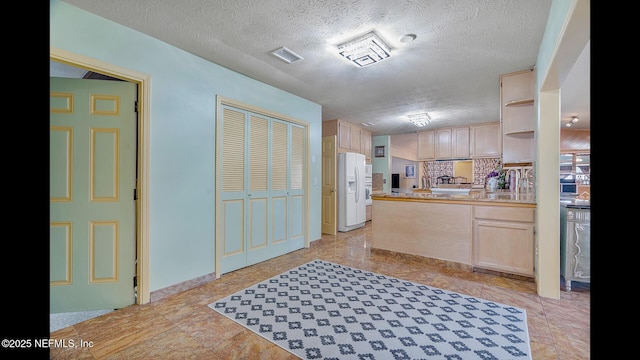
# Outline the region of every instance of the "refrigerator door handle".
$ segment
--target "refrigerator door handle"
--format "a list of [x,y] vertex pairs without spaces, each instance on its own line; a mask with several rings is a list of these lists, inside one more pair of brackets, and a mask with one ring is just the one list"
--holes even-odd
[[356,178],[355,185],[356,183],[355,192],[355,202],[358,203],[359,201],[359,192],[360,182],[359,171],[357,165],[355,167],[354,165]]

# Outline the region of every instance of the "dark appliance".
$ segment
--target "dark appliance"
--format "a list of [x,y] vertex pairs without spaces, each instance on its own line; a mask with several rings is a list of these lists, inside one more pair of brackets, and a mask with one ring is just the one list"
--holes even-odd
[[571,179],[560,179],[560,194],[563,195],[577,195],[577,185],[574,179],[570,178]]
[[400,187],[400,174],[398,173],[393,173],[395,174],[391,174],[391,185],[392,191],[395,189],[399,189]]

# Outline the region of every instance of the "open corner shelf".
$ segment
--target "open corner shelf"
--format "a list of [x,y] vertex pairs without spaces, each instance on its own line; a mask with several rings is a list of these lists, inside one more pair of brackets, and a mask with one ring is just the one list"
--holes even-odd
[[533,135],[533,134],[535,131],[531,129],[525,129],[521,130],[506,131],[504,134],[505,135],[520,136],[528,136]]
[[534,99],[522,99],[520,100],[516,100],[510,101],[505,104],[505,107],[520,106],[532,105],[534,103]]

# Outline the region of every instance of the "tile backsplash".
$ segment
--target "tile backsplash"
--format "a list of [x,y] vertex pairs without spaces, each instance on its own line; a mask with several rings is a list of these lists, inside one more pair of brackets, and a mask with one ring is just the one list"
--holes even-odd
[[[454,168],[454,161],[423,161],[421,165],[422,171],[422,176],[424,176],[431,179],[432,184],[435,184],[438,176],[453,176]],[[496,168],[500,163],[500,158],[484,158],[482,159],[473,159],[473,185],[477,185],[484,186],[486,175]]]

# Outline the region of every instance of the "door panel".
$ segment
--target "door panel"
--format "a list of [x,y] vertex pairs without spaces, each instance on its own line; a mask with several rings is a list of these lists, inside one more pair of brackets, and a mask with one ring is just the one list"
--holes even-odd
[[220,195],[222,219],[221,236],[217,237],[222,246],[219,250],[220,272],[225,273],[246,266],[245,229],[245,218],[246,214],[245,205],[245,148],[245,128],[245,113],[235,109],[224,107],[221,122],[218,127],[220,135],[223,140],[221,148],[222,154],[221,161],[222,165],[221,170],[222,174]]
[[272,128],[270,133],[271,139],[271,152],[270,175],[271,183],[270,187],[271,205],[271,243],[273,256],[278,256],[288,252],[288,242],[290,241],[289,222],[289,211],[290,211],[288,190],[290,169],[290,155],[289,126],[287,122],[271,119]]
[[248,154],[247,159],[248,187],[249,191],[247,195],[248,213],[245,215],[249,223],[247,242],[246,266],[252,264],[266,260],[270,257],[269,240],[269,215],[268,211],[269,193],[269,118],[251,113],[248,116],[248,134],[249,140],[247,144]]
[[290,228],[289,247],[288,251],[299,249],[305,246],[305,227],[306,221],[305,200],[306,166],[307,149],[306,140],[306,129],[300,125],[290,124],[291,133],[290,170],[289,188]]
[[135,205],[134,194],[136,179],[136,85],[129,82],[56,78],[50,78],[50,313],[123,308],[135,302],[134,280],[135,272]]

